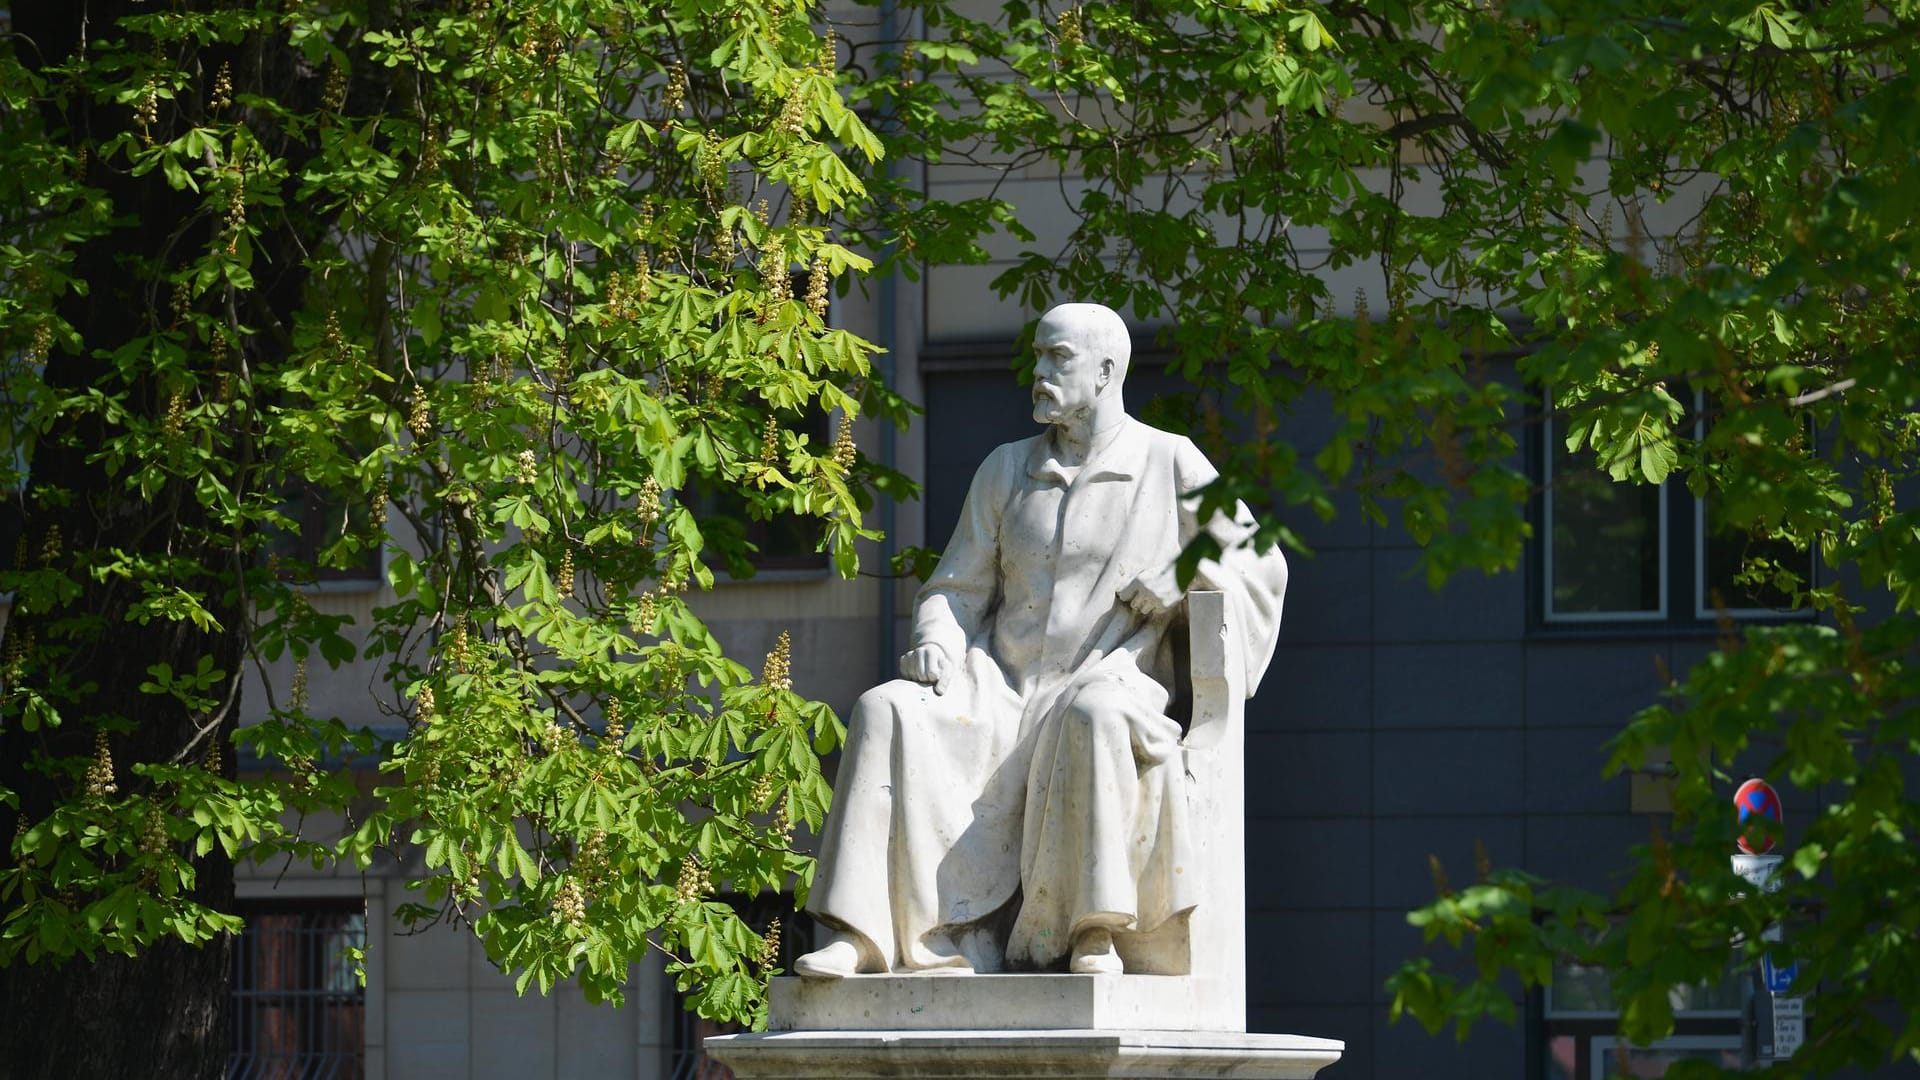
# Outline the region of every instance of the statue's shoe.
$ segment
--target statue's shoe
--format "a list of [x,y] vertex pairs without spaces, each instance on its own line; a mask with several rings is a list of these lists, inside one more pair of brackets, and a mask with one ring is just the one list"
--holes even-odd
[[859,950],[853,942],[843,939],[833,941],[819,949],[801,956],[794,961],[794,972],[803,977],[821,979],[836,979],[856,974],[859,966]]
[[942,933],[929,934],[904,957],[905,966],[917,974],[938,975],[974,974],[974,967],[950,935]]
[[1075,940],[1069,969],[1073,974],[1115,975],[1124,973],[1124,965],[1113,944],[1111,933],[1102,927],[1083,931]]

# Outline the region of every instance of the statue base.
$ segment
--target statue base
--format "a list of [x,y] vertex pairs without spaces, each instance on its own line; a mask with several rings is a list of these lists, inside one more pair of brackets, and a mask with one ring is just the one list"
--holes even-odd
[[1197,976],[1032,974],[956,975],[913,974],[909,975],[862,975],[826,980],[785,977],[772,979],[769,989],[770,1031],[1014,1031],[1084,1029],[1200,1031],[1244,1031],[1244,1005],[1221,993],[1213,980]]
[[777,978],[771,983],[769,1032],[707,1038],[705,1050],[742,1080],[884,1080],[1036,1077],[1063,1080],[1237,1077],[1247,1080],[1305,1080],[1341,1058],[1345,1045],[1338,1040],[1244,1032],[1244,1008],[1237,995],[1223,994],[1215,981],[1192,976],[1031,974],[947,975],[859,975],[837,980]]
[[1340,1041],[1288,1035],[1238,1033],[1079,1029],[1071,1030],[782,1031],[707,1038],[706,1053],[731,1069],[738,1080],[884,1080],[1046,1077],[1050,1080],[1138,1080],[1234,1077],[1246,1080],[1308,1080],[1341,1057],[1345,1045]]

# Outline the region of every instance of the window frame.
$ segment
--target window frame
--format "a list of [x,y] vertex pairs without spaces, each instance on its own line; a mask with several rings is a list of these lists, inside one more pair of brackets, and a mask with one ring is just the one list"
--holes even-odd
[[1607,1059],[1625,1042],[1629,1050],[1651,1051],[1674,1050],[1705,1050],[1732,1051],[1738,1056],[1743,1050],[1741,1035],[1731,1034],[1676,1034],[1644,1046],[1637,1046],[1627,1042],[1616,1035],[1593,1036],[1588,1041],[1587,1075],[1593,1080],[1598,1080],[1618,1074],[1609,1073],[1606,1069]]
[[[738,507],[723,505],[736,497],[736,493],[712,488],[690,474],[687,484],[672,497],[704,521],[713,517],[725,517],[741,524],[741,538],[753,548],[745,560],[754,572],[747,576],[736,576],[726,561],[715,556],[710,544],[700,556],[719,584],[748,585],[820,580],[833,575],[831,553],[818,546],[826,538],[826,523],[821,519],[803,518],[817,545],[810,551],[781,550],[770,530],[772,519],[753,516],[743,496]],[[832,437],[831,417],[817,409],[798,414],[779,414],[783,429],[788,432],[805,436],[816,445],[825,445]]]
[[1554,565],[1553,543],[1554,499],[1553,462],[1558,442],[1554,432],[1555,412],[1549,399],[1542,421],[1542,445],[1537,456],[1543,477],[1541,519],[1537,534],[1540,538],[1543,565],[1539,616],[1546,625],[1632,624],[1636,625],[1662,623],[1670,620],[1673,590],[1670,543],[1671,494],[1665,481],[1658,485],[1657,549],[1659,606],[1653,610],[1559,613],[1553,607]]
[[[1693,500],[1694,553],[1691,603],[1694,619],[1701,622],[1716,622],[1723,611],[1710,606],[1707,584],[1707,551],[1710,539],[1707,526],[1707,497],[1698,497]],[[1811,608],[1784,609],[1758,608],[1724,608],[1725,616],[1745,621],[1796,621],[1812,617]],[[1693,436],[1697,442],[1705,438],[1706,431],[1705,393],[1696,389],[1691,396],[1694,409]],[[1807,553],[1807,583],[1810,588],[1818,583],[1819,561],[1811,548]],[[1818,432],[1812,427],[1809,415],[1807,437],[1816,449]]]
[[[1553,465],[1556,413],[1550,390],[1541,390],[1542,423],[1533,426],[1533,443],[1525,448],[1530,473],[1540,478],[1539,494],[1533,501],[1533,519],[1537,548],[1531,553],[1540,560],[1537,572],[1529,574],[1528,626],[1532,632],[1585,634],[1716,633],[1722,615],[1752,624],[1778,624],[1811,621],[1818,616],[1814,609],[1735,608],[1715,609],[1707,601],[1707,498],[1693,496],[1684,485],[1668,480],[1658,485],[1660,604],[1658,611],[1623,611],[1563,614],[1553,610]],[[1686,394],[1692,405],[1691,421],[1682,421],[1696,440],[1703,438],[1705,421],[1704,393],[1695,389]],[[1821,581],[1819,560],[1811,550],[1807,556],[1807,585],[1816,586]]]
[[[1543,988],[1542,1016],[1549,1021],[1600,1021],[1617,1022],[1619,1015],[1619,1009],[1592,1009],[1576,1008],[1556,1009],[1554,1005],[1553,985]],[[1738,1006],[1730,1008],[1683,1008],[1675,1006],[1674,1011],[1675,1022],[1683,1020],[1693,1022],[1739,1021],[1744,1014],[1744,1009]],[[1721,985],[1744,993],[1745,985],[1742,975],[1730,972]],[[1557,981],[1564,977],[1556,963],[1555,977]]]

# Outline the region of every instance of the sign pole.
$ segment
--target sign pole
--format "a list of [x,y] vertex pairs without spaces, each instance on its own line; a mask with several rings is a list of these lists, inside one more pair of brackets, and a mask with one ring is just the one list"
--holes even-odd
[[[1789,993],[1797,975],[1797,962],[1776,963],[1772,953],[1763,949],[1754,980],[1749,983],[1749,1006],[1745,1014],[1747,1031],[1743,1043],[1753,1062],[1762,1065],[1789,1058],[1805,1039],[1805,997]],[[1734,798],[1743,830],[1736,840],[1740,851],[1731,856],[1733,872],[1761,892],[1776,892],[1782,884],[1779,872],[1785,856],[1773,852],[1774,838],[1750,824],[1760,817],[1771,821],[1777,830],[1783,823],[1783,812],[1777,792],[1764,780],[1753,777],[1740,786]],[[1763,943],[1783,941],[1783,929],[1777,922],[1762,933]]]

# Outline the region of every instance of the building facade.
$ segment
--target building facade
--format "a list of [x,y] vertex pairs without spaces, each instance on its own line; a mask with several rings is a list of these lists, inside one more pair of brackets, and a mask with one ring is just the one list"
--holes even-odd
[[[1583,1080],[1622,1074],[1604,984],[1574,969],[1561,973],[1558,993],[1523,997],[1520,1024],[1480,1023],[1466,1042],[1388,1020],[1386,977],[1424,947],[1405,912],[1434,898],[1437,876],[1470,881],[1480,865],[1520,867],[1554,880],[1601,890],[1626,867],[1665,809],[1658,773],[1604,776],[1605,746],[1624,722],[1715,645],[1714,589],[1730,579],[1730,554],[1708,542],[1710,510],[1681,489],[1591,490],[1565,475],[1548,420],[1520,433],[1527,472],[1538,480],[1533,541],[1519,570],[1494,576],[1464,573],[1436,592],[1416,572],[1418,545],[1399,528],[1370,524],[1350,498],[1330,523],[1303,514],[1286,521],[1314,551],[1295,558],[1278,653],[1248,713],[1249,1028],[1345,1039],[1347,1054],[1329,1080],[1502,1077]],[[311,909],[323,933],[353,934],[323,918],[362,902],[368,967],[358,1068],[372,1077],[684,1077],[711,1069],[694,1051],[700,1028],[682,1018],[658,969],[637,967],[625,1008],[589,1007],[574,990],[521,998],[460,927],[403,933],[389,914],[405,897],[405,867],[366,876],[256,867],[240,895],[261,913]],[[1046,168],[1005,176],[988,165],[941,165],[918,177],[933,196],[952,199],[995,187],[1041,235],[1033,245],[991,241],[991,264],[932,268],[917,281],[886,278],[836,304],[836,321],[886,348],[887,378],[927,412],[904,434],[860,427],[862,452],[923,481],[921,501],[875,508],[888,545],[868,550],[866,565],[883,571],[895,545],[942,545],[976,466],[995,445],[1033,433],[1027,396],[1014,375],[1015,340],[1037,312],[1000,298],[989,284],[1025,248],[1058,248],[1076,186]],[[791,632],[794,689],[846,712],[863,689],[893,676],[911,611],[914,582],[789,567],[722,584],[694,601],[732,656],[758,657]],[[1682,1056],[1739,1059],[1738,992],[1706,987],[1682,1003],[1675,1039],[1628,1055],[1631,1075],[1659,1075],[1661,1062]],[[372,718],[370,663],[313,675],[313,712]],[[1178,388],[1153,350],[1153,326],[1140,326],[1128,397],[1134,411]],[[377,575],[316,594],[316,608],[361,615],[392,599]],[[1333,418],[1310,398],[1282,423],[1289,440],[1311,449],[1333,431]],[[1329,280],[1334,297],[1384,291],[1361,267]],[[1800,619],[1760,598],[1738,607],[1746,619]],[[1783,791],[1811,807],[1822,793]]]

